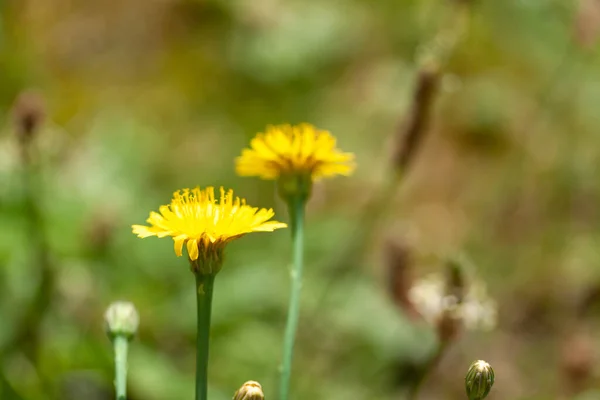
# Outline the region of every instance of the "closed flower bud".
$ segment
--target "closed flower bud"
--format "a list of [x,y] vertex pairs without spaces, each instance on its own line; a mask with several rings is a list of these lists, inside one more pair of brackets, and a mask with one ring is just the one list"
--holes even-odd
[[477,362],[472,363],[465,378],[466,391],[469,400],[482,400],[489,394],[494,382],[494,372],[490,364],[482,360],[475,361]]
[[132,303],[123,301],[118,301],[113,303],[112,303],[106,311],[105,316],[105,320],[107,333],[111,339],[116,336],[121,335],[129,339],[130,339],[136,334],[139,323],[139,316],[135,307]]
[[255,381],[248,381],[243,384],[241,388],[237,390],[234,396],[233,400],[264,400],[264,396],[261,385]]

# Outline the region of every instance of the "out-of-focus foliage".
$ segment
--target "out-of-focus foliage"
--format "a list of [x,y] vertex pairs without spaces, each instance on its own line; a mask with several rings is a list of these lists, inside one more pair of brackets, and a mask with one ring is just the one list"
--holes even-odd
[[[101,323],[105,308],[116,299],[131,300],[140,311],[140,333],[131,347],[129,367],[131,400],[190,399],[193,391],[195,317],[193,279],[185,260],[175,258],[168,242],[136,239],[129,229],[183,186],[227,185],[259,207],[274,207],[284,221],[286,209],[276,198],[272,183],[234,176],[233,159],[255,133],[271,123],[308,121],[337,135],[341,149],[356,153],[358,168],[355,176],[328,181],[316,188],[308,211],[306,278],[292,389],[297,399],[379,399],[399,397],[415,366],[430,354],[435,337],[429,328],[411,323],[390,301],[380,251],[385,237],[407,240],[416,254],[415,274],[422,275],[437,267],[431,255],[465,251],[500,306],[498,327],[490,333],[466,333],[443,361],[425,391],[434,398],[464,398],[464,369],[472,359],[482,358],[494,365],[497,378],[493,398],[554,398],[565,390],[562,378],[579,365],[557,351],[575,332],[594,330],[594,309],[581,307],[587,294],[600,286],[599,172],[600,168],[600,60],[593,34],[594,18],[584,18],[581,10],[595,1],[529,0],[476,0],[467,33],[450,58],[428,136],[415,163],[372,238],[363,262],[347,276],[335,277],[323,262],[342,247],[362,204],[384,178],[388,160],[387,144],[405,117],[420,53],[430,44],[452,1],[270,0],[9,0],[0,2],[0,105],[3,130],[0,145],[0,348],[5,346],[40,280],[26,232],[17,147],[8,110],[20,90],[33,87],[44,93],[49,117],[37,141],[43,180],[35,192],[43,213],[57,283],[48,312],[39,316],[42,344],[35,364],[18,351],[3,351],[0,372],[25,399],[107,399],[112,397],[112,355]],[[285,231],[243,238],[227,247],[227,261],[216,281],[210,367],[211,399],[227,399],[247,379],[260,381],[268,399],[275,394],[288,292],[289,239]]]

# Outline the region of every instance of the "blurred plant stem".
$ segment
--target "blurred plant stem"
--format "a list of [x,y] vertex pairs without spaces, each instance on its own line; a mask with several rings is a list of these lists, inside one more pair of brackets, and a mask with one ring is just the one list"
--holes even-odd
[[39,276],[38,287],[30,304],[23,314],[21,319],[17,324],[12,342],[8,349],[16,347],[22,349],[31,360],[35,362],[37,358],[40,343],[39,332],[41,323],[51,301],[55,278],[49,259],[49,248],[44,233],[45,231],[41,208],[38,201],[42,196],[36,195],[40,186],[37,180],[40,175],[33,161],[31,145],[23,144],[21,148],[23,200],[27,222],[27,231],[26,235],[33,254],[33,261],[36,272]]
[[127,395],[126,385],[127,383],[127,363],[128,343],[134,336],[138,330],[139,322],[139,315],[135,307],[131,302],[123,301],[116,301],[111,304],[106,311],[104,316],[108,336],[113,344],[115,365],[115,391],[117,400],[125,400]]
[[[404,115],[398,129],[394,134],[394,144],[386,178],[380,186],[374,189],[372,195],[358,213],[357,220],[353,231],[326,264],[330,277],[324,286],[317,306],[310,317],[309,325],[316,325],[317,317],[327,298],[333,293],[332,287],[359,270],[359,264],[370,243],[370,239],[381,220],[388,212],[395,194],[409,172],[429,130],[434,106],[440,91],[440,83],[444,74],[444,69],[468,26],[473,0],[445,0],[449,15],[444,26],[439,27],[434,37],[426,41],[425,49],[419,56],[417,61],[418,65],[415,82],[407,115]],[[409,398],[416,396],[430,372],[434,369],[446,350],[447,345],[443,344],[438,348],[417,379],[414,386],[409,389]]]
[[388,175],[381,186],[377,188],[362,209],[357,219],[356,227],[338,252],[329,261],[330,267],[330,278],[323,292],[323,299],[331,292],[330,288],[339,278],[352,272],[370,244],[369,240],[382,218],[388,211],[397,189],[404,180],[423,141],[429,125],[431,112],[438,90],[441,74],[436,65],[421,66],[413,93],[413,97],[410,114],[394,136],[395,143]]
[[[25,235],[30,253],[32,265],[31,271],[32,279],[37,285],[31,300],[19,314],[19,319],[14,322],[14,329],[11,336],[5,343],[5,347],[1,350],[0,358],[5,358],[10,352],[20,351],[31,361],[32,365],[37,366],[39,361],[40,331],[46,312],[50,308],[55,282],[55,278],[50,259],[50,252],[45,233],[43,213],[40,201],[44,197],[41,193],[41,171],[39,167],[39,157],[36,151],[36,140],[41,132],[40,128],[45,116],[45,110],[42,97],[33,92],[25,91],[19,95],[13,107],[14,129],[15,137],[17,141],[20,158],[20,174],[23,203],[23,210],[25,217]],[[42,372],[38,370],[37,375],[43,390],[48,398],[52,398],[50,386]]]
[[196,400],[207,400],[208,379],[207,377],[208,369],[209,347],[209,341],[211,317],[213,290],[215,274],[205,274],[198,271],[195,273],[196,279],[197,313],[197,345],[196,364]]
[[127,390],[126,386],[127,382],[127,366],[128,344],[128,338],[123,335],[116,335],[113,340],[115,363],[115,382],[116,400],[126,400],[126,396]]
[[432,356],[425,364],[419,373],[413,384],[409,387],[407,396],[406,397],[407,400],[414,400],[418,398],[419,393],[427,379],[435,369],[439,363],[449,346],[450,342],[446,341],[439,341],[436,350]]
[[[417,377],[409,388],[407,399],[412,400],[416,399],[425,382],[435,369],[450,346],[456,339],[464,321],[457,317],[451,309],[446,309],[440,315],[435,326],[437,335],[437,346],[432,356],[423,366],[419,371]],[[445,296],[451,296],[456,299],[456,307],[461,306],[465,297],[466,291],[466,287],[465,267],[462,261],[454,256],[446,260]]]
[[337,253],[329,261],[330,278],[325,286],[319,305],[332,292],[331,287],[343,277],[355,271],[358,263],[370,244],[369,240],[383,216],[388,211],[395,193],[409,171],[429,129],[433,107],[439,92],[440,81],[443,76],[443,69],[464,32],[469,20],[471,1],[448,1],[449,15],[447,24],[441,27],[420,56],[418,61],[419,65],[408,114],[403,119],[398,130],[394,135],[394,145],[387,176],[382,185],[375,189],[372,195],[360,212],[355,228]]
[[281,369],[280,392],[280,400],[288,400],[289,393],[293,356],[295,338],[298,325],[300,306],[300,298],[302,283],[303,260],[304,238],[304,219],[306,200],[303,196],[294,196],[287,201],[291,221],[293,248],[293,263],[291,273],[291,291],[284,340],[283,356]]

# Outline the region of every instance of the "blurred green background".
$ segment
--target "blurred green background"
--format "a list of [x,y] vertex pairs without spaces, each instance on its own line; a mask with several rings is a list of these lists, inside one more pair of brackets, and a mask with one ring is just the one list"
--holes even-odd
[[[306,276],[292,390],[296,399],[400,399],[414,369],[431,354],[435,340],[433,328],[409,320],[390,296],[384,244],[390,240],[404,243],[415,257],[411,269],[416,277],[441,268],[433,255],[462,252],[472,261],[474,275],[486,284],[499,305],[499,322],[493,332],[464,332],[426,383],[421,398],[464,399],[464,375],[471,361],[485,358],[497,371],[491,399],[543,399],[600,397],[596,363],[598,312],[594,311],[600,289],[600,236],[598,172],[600,168],[600,60],[596,38],[600,18],[598,0],[475,0],[468,27],[447,63],[425,142],[383,217],[368,235],[365,254],[341,276],[324,262],[343,249],[365,202],[389,175],[389,145],[407,116],[421,52],[425,51],[459,0],[323,0],[319,1],[281,0],[3,0],[0,4],[0,119],[0,373],[24,399],[112,399],[112,349],[103,329],[103,311],[114,299],[132,300],[140,310],[141,328],[130,354],[130,400],[191,399],[193,394],[195,319],[193,278],[184,259],[175,258],[170,240],[138,239],[130,232],[178,188],[211,185],[232,187],[252,205],[275,208],[279,220],[288,220],[271,182],[236,177],[232,160],[266,124],[310,122],[337,135],[340,149],[356,153],[358,168],[354,176],[317,184],[308,212]],[[260,380],[269,399],[275,398],[288,293],[289,231],[250,235],[228,246],[226,264],[216,281],[210,369],[213,400],[228,399],[245,380]],[[34,359],[27,356],[27,337],[16,344],[15,333],[41,282],[27,215],[17,141],[10,111],[19,92],[34,87],[45,99],[47,119],[35,142],[41,175],[34,193],[44,221],[36,232],[47,241],[54,286],[44,308],[27,321],[26,332],[39,334],[40,346]],[[5,384],[1,399],[11,399]]]

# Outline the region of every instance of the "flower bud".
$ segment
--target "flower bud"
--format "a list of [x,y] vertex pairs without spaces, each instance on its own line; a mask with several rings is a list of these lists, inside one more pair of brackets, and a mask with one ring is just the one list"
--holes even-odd
[[490,364],[482,360],[479,360],[472,363],[465,378],[466,391],[469,400],[482,400],[489,394],[494,382],[494,372]]
[[264,400],[264,396],[261,385],[255,381],[248,381],[243,384],[241,388],[237,390],[234,396],[233,400]]
[[137,331],[139,323],[139,316],[135,307],[132,303],[123,301],[118,301],[111,304],[105,313],[105,320],[107,333],[111,339],[118,335],[122,335],[129,339],[133,338]]

